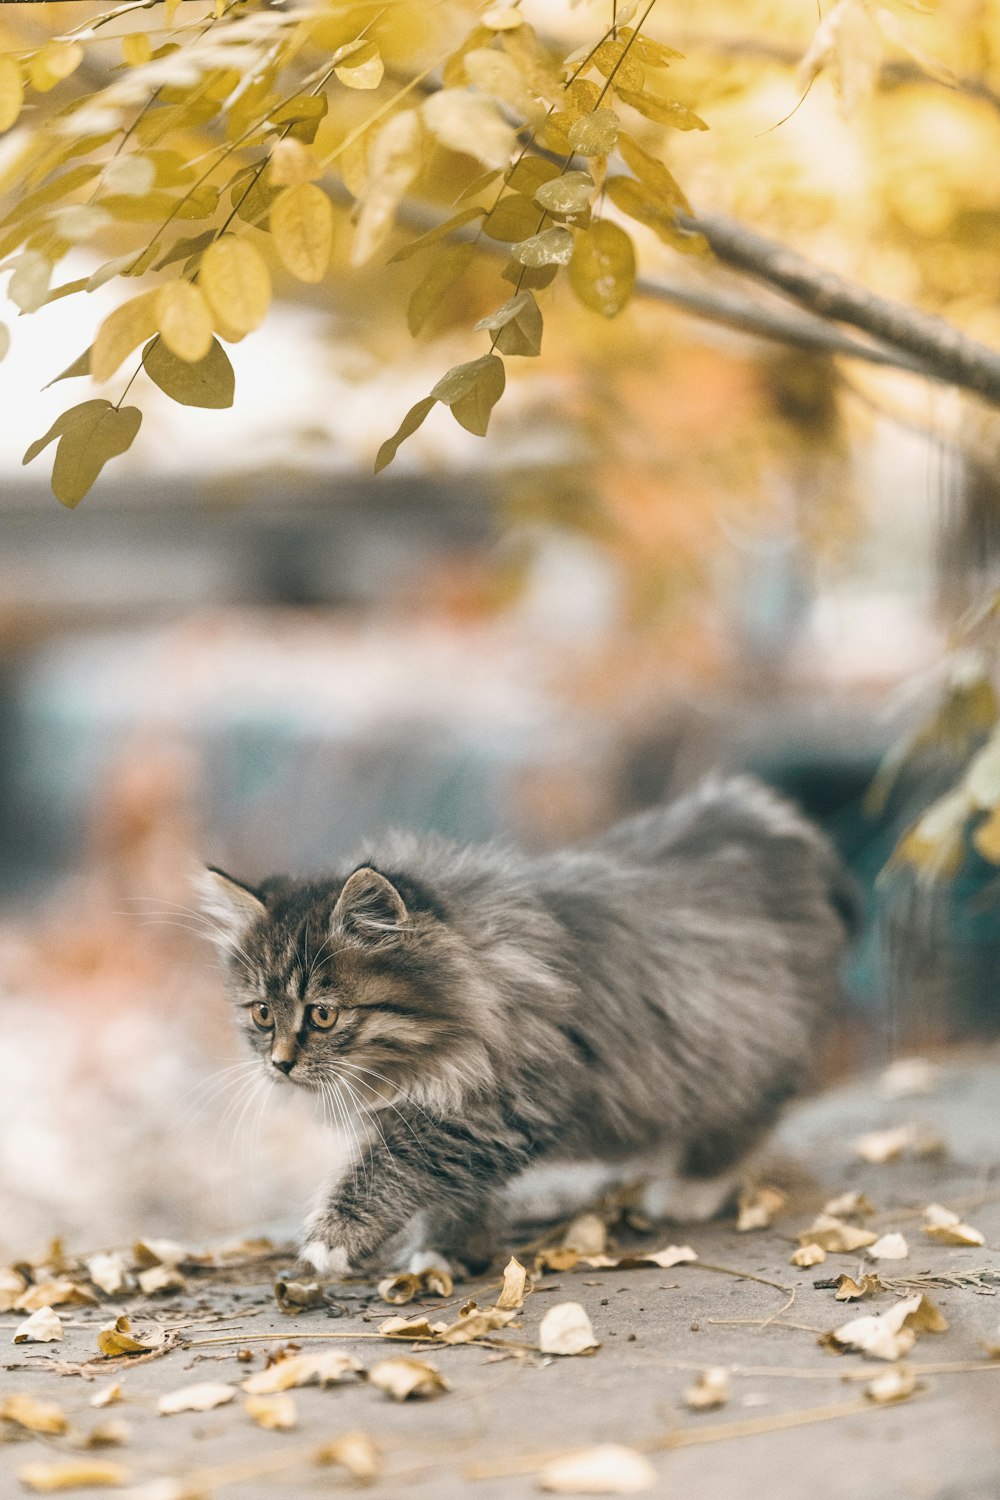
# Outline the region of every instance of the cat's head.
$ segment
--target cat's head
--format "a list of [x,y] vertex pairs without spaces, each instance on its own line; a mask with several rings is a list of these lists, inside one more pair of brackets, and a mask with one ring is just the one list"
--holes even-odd
[[225,964],[229,988],[247,1041],[274,1082],[290,1082],[326,1096],[335,1118],[353,1105],[379,1108],[401,1097],[443,1102],[467,1076],[477,1041],[465,952],[437,898],[420,884],[364,864],[345,879],[310,883],[277,878],[252,887],[212,867],[204,872],[200,883],[203,912],[210,918]]

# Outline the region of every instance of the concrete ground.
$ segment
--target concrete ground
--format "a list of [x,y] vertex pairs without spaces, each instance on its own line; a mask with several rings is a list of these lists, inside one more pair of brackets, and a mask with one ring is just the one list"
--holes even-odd
[[[872,1076],[808,1102],[787,1118],[779,1142],[806,1169],[788,1205],[768,1230],[737,1234],[732,1219],[643,1240],[652,1249],[670,1240],[691,1243],[703,1264],[633,1270],[583,1268],[545,1275],[515,1328],[496,1334],[498,1342],[535,1344],[543,1311],[560,1301],[578,1301],[586,1308],[601,1346],[592,1356],[545,1360],[531,1353],[503,1358],[484,1346],[445,1347],[421,1352],[444,1372],[453,1389],[437,1399],[396,1404],[366,1383],[294,1391],[299,1425],[288,1433],[253,1426],[240,1399],[207,1413],[157,1416],[156,1397],[194,1381],[236,1382],[264,1365],[265,1355],[304,1334],[303,1351],[329,1347],[352,1353],[365,1365],[411,1349],[371,1338],[390,1309],[363,1283],[331,1290],[335,1305],[286,1316],[275,1305],[270,1285],[277,1262],[263,1262],[228,1279],[211,1272],[191,1276],[185,1295],[69,1310],[62,1344],[12,1346],[15,1313],[3,1315],[7,1368],[0,1367],[0,1396],[22,1393],[59,1402],[78,1433],[114,1417],[129,1423],[128,1444],[93,1455],[126,1465],[136,1487],[161,1476],[190,1480],[189,1488],[149,1490],[163,1500],[207,1496],[276,1500],[341,1493],[352,1484],[340,1471],[312,1462],[315,1447],[352,1430],[368,1433],[379,1447],[382,1468],[369,1493],[404,1500],[517,1500],[539,1492],[538,1468],[554,1453],[598,1443],[626,1444],[647,1452],[657,1475],[650,1494],[678,1500],[996,1500],[1000,1493],[1000,1358],[990,1362],[983,1346],[1000,1344],[1000,1298],[986,1286],[948,1285],[928,1288],[951,1327],[942,1334],[922,1334],[907,1362],[922,1382],[912,1399],[894,1406],[866,1405],[860,1380],[893,1367],[819,1347],[816,1335],[864,1312],[881,1312],[896,1300],[890,1291],[862,1304],[837,1304],[832,1288],[813,1284],[866,1266],[862,1254],[829,1255],[825,1264],[802,1270],[788,1264],[795,1238],[826,1199],[849,1188],[863,1189],[878,1209],[875,1228],[902,1230],[911,1247],[908,1260],[879,1263],[884,1276],[993,1270],[1000,1294],[1000,1060],[985,1057],[943,1064],[931,1093],[887,1102]],[[105,1369],[95,1360],[97,1327],[127,1309],[135,1321],[181,1323],[182,1344],[162,1358]],[[948,1152],[867,1164],[852,1149],[859,1133],[913,1121],[944,1140]],[[73,1455],[72,1437],[37,1438],[2,1423],[10,1440],[0,1444],[0,1497],[27,1493],[17,1475],[27,1464]],[[985,1233],[985,1247],[954,1248],[929,1242],[920,1232],[923,1206],[943,1202]],[[724,1365],[733,1373],[728,1403],[712,1411],[690,1410],[683,1397],[699,1370]],[[121,1382],[124,1401],[104,1412],[92,1411],[89,1398],[112,1379]],[[460,1288],[486,1307],[495,1297],[497,1281]],[[431,1318],[456,1318],[458,1304],[427,1303]],[[747,1272],[752,1281],[709,1266]]]

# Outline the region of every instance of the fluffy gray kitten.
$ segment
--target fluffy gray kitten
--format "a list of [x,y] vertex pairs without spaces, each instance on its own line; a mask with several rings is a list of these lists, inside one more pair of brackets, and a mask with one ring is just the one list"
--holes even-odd
[[312,881],[275,877],[251,888],[212,868],[204,877],[204,909],[216,922],[230,986],[249,1043],[274,1081],[322,1093],[357,1149],[354,1165],[332,1185],[306,1223],[302,1253],[321,1273],[341,1274],[394,1260],[418,1246],[478,1269],[491,1258],[503,1189],[523,1170],[544,1161],[643,1161],[650,1180],[645,1208],[657,1217],[707,1217],[728,1197],[739,1168],[809,1072],[820,1026],[838,1004],[838,964],[854,913],[851,885],[825,837],[788,804],[750,777],[715,778],[673,805],[634,817],[586,845],[534,858],[493,847],[461,847],[435,837],[392,835],[348,872]]

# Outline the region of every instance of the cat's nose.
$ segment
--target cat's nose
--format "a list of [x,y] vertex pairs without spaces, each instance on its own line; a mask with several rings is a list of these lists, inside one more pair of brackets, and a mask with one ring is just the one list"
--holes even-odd
[[278,1058],[272,1057],[271,1061],[274,1066],[286,1075],[290,1075],[295,1063],[295,1058]]

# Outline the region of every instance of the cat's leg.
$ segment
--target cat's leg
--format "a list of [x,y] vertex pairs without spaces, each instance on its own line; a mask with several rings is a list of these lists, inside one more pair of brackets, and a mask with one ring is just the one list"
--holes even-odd
[[473,1228],[490,1224],[492,1203],[509,1177],[523,1167],[525,1153],[506,1131],[491,1131],[489,1121],[430,1120],[427,1116],[400,1111],[389,1120],[381,1116],[381,1136],[367,1146],[358,1171],[338,1181],[306,1222],[301,1255],[323,1274],[343,1275],[379,1264],[389,1243],[400,1238],[419,1215],[431,1231],[447,1224],[449,1244],[417,1246],[446,1255],[473,1251]]
[[644,1179],[637,1205],[641,1214],[652,1220],[679,1223],[705,1222],[720,1213],[734,1198],[740,1185],[750,1173],[759,1143],[755,1135],[748,1138],[743,1132],[727,1132],[704,1136],[685,1148],[666,1150]]

